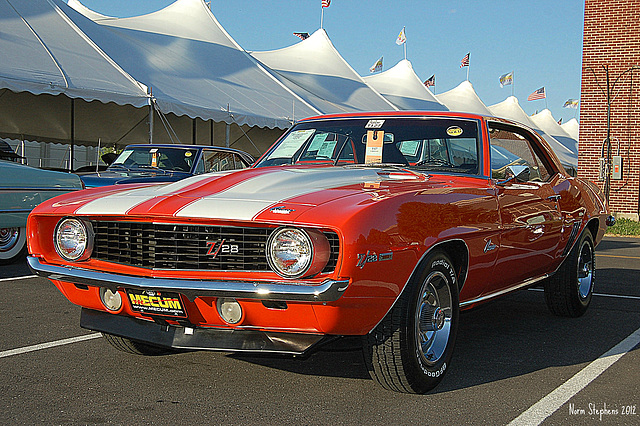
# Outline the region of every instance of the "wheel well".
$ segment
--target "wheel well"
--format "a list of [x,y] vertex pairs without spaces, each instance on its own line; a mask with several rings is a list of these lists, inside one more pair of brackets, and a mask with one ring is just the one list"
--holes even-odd
[[591,233],[594,240],[594,242],[598,235],[599,227],[599,219],[597,218],[593,218],[587,223],[586,227]]
[[450,240],[438,244],[432,247],[429,251],[440,250],[444,251],[453,263],[455,269],[457,274],[458,290],[461,291],[467,275],[469,260],[469,254],[467,244],[462,240]]

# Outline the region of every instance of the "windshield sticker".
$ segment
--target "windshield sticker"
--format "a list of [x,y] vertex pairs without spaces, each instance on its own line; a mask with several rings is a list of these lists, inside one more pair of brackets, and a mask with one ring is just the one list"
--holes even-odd
[[369,120],[367,124],[365,126],[366,129],[378,129],[382,127],[385,121],[386,120]]
[[382,155],[384,135],[384,131],[375,131],[369,130],[367,132],[367,136],[365,156],[365,164],[378,163],[382,163]]
[[317,133],[314,137],[310,145],[307,150],[308,151],[319,151],[321,147],[327,138],[329,134],[330,133]]
[[185,157],[187,157],[187,158],[192,156],[192,152],[190,151],[186,151],[185,153]]
[[130,156],[133,152],[133,150],[124,150],[118,157],[114,163],[115,164],[121,164],[125,162]]
[[462,128],[461,128],[457,126],[452,126],[448,128],[447,127],[446,133],[450,136],[460,136],[463,132]]
[[316,156],[317,157],[333,158],[332,157],[337,143],[337,141],[333,140],[335,141],[325,141],[318,150]]
[[310,129],[306,130],[300,130],[291,132],[276,148],[270,156],[276,158],[291,158],[309,138],[315,131],[315,129]]
[[402,154],[406,156],[410,156],[414,157],[417,156],[418,151],[420,143],[420,141],[416,140],[412,140],[410,141],[402,141],[400,145],[400,150]]

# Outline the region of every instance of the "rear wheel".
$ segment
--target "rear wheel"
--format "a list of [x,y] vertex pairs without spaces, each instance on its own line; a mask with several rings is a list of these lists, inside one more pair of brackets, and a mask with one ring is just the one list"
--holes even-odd
[[164,355],[174,353],[177,351],[173,349],[152,345],[138,341],[113,335],[106,333],[102,333],[103,336],[108,343],[115,348],[121,351],[132,354],[150,356]]
[[591,232],[585,230],[576,244],[555,274],[545,281],[544,290],[546,303],[552,313],[559,316],[572,317],[579,317],[585,313],[591,301],[595,280],[595,246]]
[[0,228],[0,264],[7,264],[15,262],[25,257],[27,252],[26,239],[26,227],[15,227],[13,228]]
[[436,252],[430,255],[421,273],[410,281],[393,308],[382,321],[369,335],[365,336],[363,348],[366,363],[372,378],[386,389],[406,393],[425,393],[434,388],[442,379],[449,365],[453,350],[457,330],[459,313],[458,289],[455,270],[449,258],[443,252]]

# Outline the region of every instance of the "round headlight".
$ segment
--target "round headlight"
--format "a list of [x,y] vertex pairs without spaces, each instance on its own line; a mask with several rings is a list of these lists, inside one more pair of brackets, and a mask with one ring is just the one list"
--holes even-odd
[[59,222],[56,228],[55,235],[55,248],[57,252],[63,259],[71,261],[83,260],[89,257],[91,250],[92,238],[89,227],[91,227],[78,219],[68,218]]
[[329,260],[330,248],[327,238],[321,232],[313,230],[308,231],[295,228],[284,227],[276,230],[271,235],[267,243],[267,259],[269,264],[274,271],[285,278],[298,278],[313,275],[321,271]]

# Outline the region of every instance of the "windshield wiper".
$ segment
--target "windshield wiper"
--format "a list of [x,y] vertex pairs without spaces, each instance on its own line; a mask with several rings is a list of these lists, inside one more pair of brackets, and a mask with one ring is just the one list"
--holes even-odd
[[155,166],[147,165],[137,165],[137,168],[146,169],[151,169],[155,171],[160,171],[164,173],[162,174],[166,174],[170,172],[168,171]]

